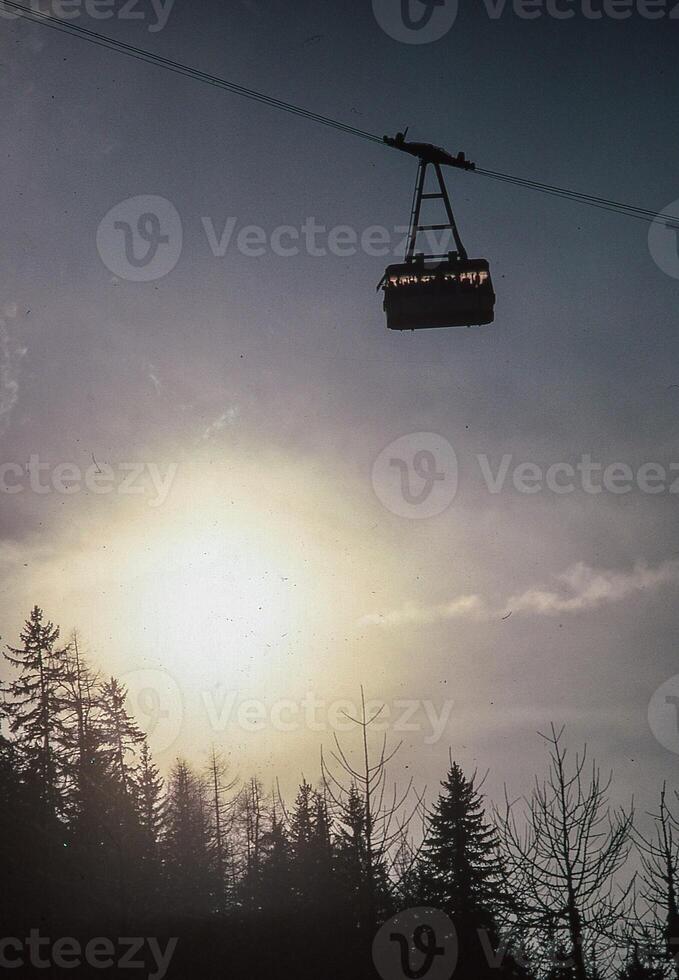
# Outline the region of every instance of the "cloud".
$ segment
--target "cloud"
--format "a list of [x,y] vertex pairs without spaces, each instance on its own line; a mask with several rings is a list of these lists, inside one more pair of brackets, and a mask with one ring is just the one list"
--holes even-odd
[[464,595],[456,597],[446,603],[426,606],[408,602],[399,609],[366,615],[359,622],[359,626],[380,625],[386,627],[409,625],[428,625],[453,620],[487,621],[519,614],[546,616],[583,612],[657,590],[665,585],[679,584],[679,560],[668,560],[653,568],[641,561],[636,562],[631,571],[596,570],[581,562],[554,576],[559,586],[556,590],[533,588],[511,596],[501,605],[495,605],[478,595]]
[[665,561],[655,568],[650,568],[645,562],[637,562],[631,571],[625,572],[593,569],[583,563],[578,563],[555,577],[562,586],[561,591],[547,591],[532,589],[512,597],[507,601],[506,608],[515,612],[532,612],[543,615],[548,615],[582,611],[617,602],[640,593],[652,591],[664,585],[679,582],[679,561]]
[[368,614],[359,621],[359,625],[376,625],[389,626],[414,625],[426,625],[446,620],[467,619],[475,619],[479,620],[488,618],[488,611],[483,600],[477,595],[462,595],[446,603],[427,607],[419,606],[411,602],[405,604],[402,608],[384,613]]

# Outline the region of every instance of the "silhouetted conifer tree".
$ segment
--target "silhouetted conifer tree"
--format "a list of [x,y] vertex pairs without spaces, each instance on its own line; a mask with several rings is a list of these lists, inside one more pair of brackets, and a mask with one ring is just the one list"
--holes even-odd
[[175,912],[196,916],[212,910],[214,906],[215,879],[208,849],[208,838],[209,832],[205,799],[205,787],[184,760],[178,760],[170,773],[167,800],[167,826],[164,844],[166,875],[170,907]]
[[124,794],[128,793],[131,768],[135,749],[144,741],[144,735],[126,709],[127,690],[112,676],[109,681],[102,685],[100,694],[101,704],[101,723],[103,737],[110,749],[112,766]]
[[92,921],[124,925],[127,908],[124,889],[122,852],[123,838],[119,824],[119,787],[115,778],[103,727],[100,685],[81,653],[78,637],[74,634],[68,651],[62,689],[62,723],[58,738],[63,758],[65,812],[67,816],[67,847],[64,857],[64,876],[60,888],[74,922]]
[[290,837],[292,860],[292,889],[295,902],[298,906],[311,906],[318,912],[320,897],[326,902],[330,901],[331,849],[328,813],[323,800],[304,779],[299,788],[290,820]]
[[131,784],[139,831],[138,845],[140,900],[145,913],[150,914],[156,911],[162,892],[162,859],[161,852],[166,812],[163,780],[151,756],[148,744],[144,739],[139,754],[139,762],[132,775]]
[[261,891],[260,884],[263,852],[262,847],[262,839],[265,832],[265,811],[261,786],[258,780],[253,778],[243,787],[238,802],[238,814],[242,840],[242,871],[238,888],[239,898],[246,908],[258,908]]
[[55,747],[57,735],[62,728],[62,685],[65,675],[67,649],[56,646],[60,630],[49,621],[45,622],[43,611],[35,605],[20,635],[22,646],[17,648],[9,647],[5,657],[20,674],[7,685],[10,730],[17,738],[22,754],[24,766],[30,768],[39,776],[41,800],[49,816],[54,816],[59,808],[59,765]]
[[460,976],[480,978],[490,975],[486,952],[491,952],[499,946],[496,914],[502,890],[502,879],[495,832],[485,819],[482,800],[473,777],[467,779],[458,765],[452,761],[446,780],[441,784],[443,789],[431,813],[421,857],[420,880],[425,904],[442,909],[451,917],[455,926],[460,947]]
[[346,904],[351,908],[360,923],[360,913],[364,910],[364,885],[366,870],[365,839],[365,810],[362,798],[357,786],[352,784],[347,795],[346,802],[341,815],[337,822],[338,829],[336,836],[337,871],[341,890]]
[[9,732],[16,737],[11,759],[21,779],[21,794],[27,805],[26,817],[32,830],[32,867],[26,874],[34,880],[32,924],[38,923],[50,929],[63,867],[64,828],[60,818],[64,811],[63,786],[63,761],[58,750],[58,739],[63,730],[62,699],[67,649],[58,646],[59,628],[44,619],[43,611],[35,605],[20,635],[21,647],[9,647],[5,657],[18,674],[4,686],[5,702],[4,711],[9,723]]
[[218,891],[217,896],[217,907],[223,910],[232,902],[234,890],[233,873],[234,856],[231,847],[230,836],[237,800],[228,797],[238,782],[237,778],[227,779],[227,764],[213,746],[209,761],[207,773],[207,788],[210,806],[210,842]]
[[291,864],[292,864],[291,848],[282,819],[278,814],[274,805],[271,812],[269,829],[264,832],[261,842],[262,850],[262,859],[257,902],[257,907],[280,913],[289,908],[292,897]]
[[78,636],[74,633],[66,658],[61,697],[62,722],[58,736],[64,755],[64,766],[66,777],[66,787],[65,792],[69,822],[78,828],[78,833],[88,838],[92,834],[99,821],[98,813],[102,805],[102,783],[105,776],[108,780],[108,759],[105,754],[100,714],[99,679],[90,669],[81,654]]

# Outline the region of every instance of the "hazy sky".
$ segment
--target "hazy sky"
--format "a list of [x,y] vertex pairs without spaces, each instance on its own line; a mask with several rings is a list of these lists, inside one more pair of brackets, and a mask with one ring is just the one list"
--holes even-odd
[[[357,696],[360,682],[400,718],[404,700],[420,702],[396,765],[434,782],[452,750],[466,767],[491,767],[493,784],[523,785],[542,750],[534,733],[554,719],[618,772],[620,793],[653,794],[659,780],[676,772],[679,730],[663,695],[651,711],[674,752],[651,734],[646,712],[655,689],[678,673],[676,608],[679,579],[677,512],[679,377],[676,313],[679,284],[650,254],[645,223],[467,174],[451,173],[450,187],[467,250],[490,258],[497,294],[496,322],[480,329],[388,333],[375,287],[390,256],[330,253],[327,229],[389,228],[395,247],[408,217],[416,162],[393,151],[238,98],[30,23],[0,20],[0,74],[3,83],[0,368],[0,432],[5,489],[0,494],[0,619],[3,641],[15,642],[19,625],[36,601],[67,635],[76,626],[95,664],[126,679],[141,713],[158,720],[156,749],[163,767],[181,750],[196,759],[212,740],[232,753],[241,772],[315,776],[318,745],[330,739],[329,703]],[[141,19],[96,20],[78,5],[76,22],[382,135],[410,125],[410,135],[468,153],[481,166],[661,210],[679,197],[677,51],[679,19],[590,19],[579,2],[572,20],[522,19],[509,6],[494,20],[482,4],[463,1],[453,28],[432,43],[408,44],[381,27],[369,1],[175,2],[166,21],[140,2]],[[584,456],[603,467],[618,461],[657,492],[589,492],[581,468],[570,492],[521,492],[518,463],[581,465]],[[424,449],[449,479],[436,481],[430,510],[400,495],[398,458],[407,464]],[[131,263],[124,239],[141,213],[157,215],[159,276],[137,282],[156,266]],[[312,219],[325,229],[315,244],[328,254],[277,254],[294,239]],[[268,719],[254,732],[237,721],[238,705],[259,698]],[[401,15],[384,1],[375,8],[392,28]],[[458,490],[452,499],[449,445],[457,456]],[[497,494],[485,482],[505,465],[506,481]],[[438,717],[453,702],[436,739],[426,711]],[[308,692],[324,704],[309,727]],[[644,462],[666,467],[664,488],[656,470],[638,473]],[[250,239],[237,238],[248,224],[264,230]]]

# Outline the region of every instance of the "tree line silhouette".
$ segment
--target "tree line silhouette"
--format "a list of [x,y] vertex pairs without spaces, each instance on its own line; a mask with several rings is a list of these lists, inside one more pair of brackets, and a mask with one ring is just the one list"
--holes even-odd
[[679,976],[679,823],[663,786],[658,808],[638,826],[633,813],[609,809],[609,783],[584,753],[571,758],[556,728],[543,736],[549,751],[549,768],[527,799],[486,808],[478,775],[465,774],[453,758],[432,804],[410,786],[392,790],[388,777],[389,752],[385,738],[376,748],[366,707],[354,720],[361,740],[357,763],[337,738],[322,756],[318,784],[302,781],[293,801],[285,802],[277,785],[267,792],[259,779],[237,780],[215,747],[201,772],[180,758],[163,779],[144,735],[131,716],[124,685],[96,674],[81,652],[76,634],[66,643],[36,605],[25,624],[18,645],[6,649],[10,678],[2,687],[0,750],[0,841],[3,881],[0,897],[2,936],[24,936],[33,928],[46,937],[133,936],[179,937],[169,977],[211,976],[360,978],[376,977],[371,948],[382,925],[403,910],[428,907],[443,910],[453,922],[459,950],[455,977],[461,980],[655,980]]

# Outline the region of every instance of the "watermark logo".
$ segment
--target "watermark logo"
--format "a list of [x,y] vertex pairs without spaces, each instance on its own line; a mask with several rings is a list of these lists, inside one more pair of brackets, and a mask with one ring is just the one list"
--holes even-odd
[[178,938],[172,937],[166,942],[164,950],[157,937],[122,937],[115,939],[101,936],[93,938],[84,946],[75,937],[61,937],[53,940],[47,936],[42,936],[38,929],[31,929],[27,937],[0,937],[0,969],[7,970],[31,966],[30,974],[23,971],[21,975],[30,975],[36,970],[44,970],[53,975],[54,967],[60,971],[88,967],[95,970],[144,970],[148,980],[163,980],[167,973],[178,944]]
[[[361,254],[373,258],[402,257],[406,252],[408,225],[385,226],[373,224],[358,228],[348,224],[327,225],[310,215],[297,225],[284,224],[270,228],[241,221],[237,216],[215,217],[203,215],[200,220],[199,236],[215,259],[227,259],[234,251],[247,258],[260,258],[269,255],[288,260],[304,255],[314,258],[335,257],[345,259]],[[107,268],[121,278],[137,282],[151,281],[169,274],[178,262],[182,249],[184,223],[174,204],[164,198],[143,195],[130,198],[111,209],[99,224],[96,239],[99,254]],[[428,229],[422,233],[428,250],[436,254],[448,252],[454,244],[450,229]]]
[[652,733],[656,739],[663,747],[672,752],[679,755],[679,675],[674,675],[657,689],[651,698],[648,709],[648,722]]
[[382,980],[450,980],[456,967],[458,955],[458,943],[453,923],[445,913],[436,909],[421,907],[399,913],[384,924],[375,937],[372,948],[373,962]]
[[162,669],[143,668],[130,671],[121,676],[120,680],[127,690],[130,709],[147,737],[152,753],[159,754],[170,749],[182,731],[184,716],[184,703],[181,690],[177,682],[170,673]]
[[163,197],[152,195],[140,195],[121,202],[110,209],[99,224],[96,237],[97,249],[104,265],[115,275],[122,279],[135,282],[148,282],[162,278],[170,273],[176,265],[181,254],[183,241],[183,229],[180,215],[172,203]]
[[[549,463],[518,459],[511,452],[497,458],[481,453],[465,461],[467,477],[471,485],[493,495],[513,493],[529,496],[546,493],[562,496],[585,494],[595,496],[606,494],[621,496],[638,493],[646,495],[679,495],[679,461],[662,463],[650,461],[633,464],[621,461],[606,462],[586,453],[570,462],[562,459]],[[462,469],[458,464],[454,449],[446,439],[434,433],[417,433],[396,439],[380,453],[373,466],[372,481],[375,493],[386,508],[397,515],[416,519],[435,516],[443,512],[455,499]]]
[[372,484],[378,498],[387,509],[398,516],[416,519],[422,519],[440,515],[451,503],[455,497],[458,485],[458,466],[455,451],[446,439],[435,433],[422,432],[400,437],[388,445],[375,460],[372,471]]
[[[313,732],[351,732],[355,726],[355,719],[360,716],[362,706],[348,699],[326,700],[308,691],[302,699],[282,698],[269,702],[255,698],[241,698],[239,690],[217,688],[203,691],[201,697],[210,729],[216,733],[238,730],[254,734],[266,731],[273,731],[284,734],[305,730]],[[366,702],[366,713],[374,719],[370,729],[375,732],[408,733],[411,738],[414,733],[421,733],[425,745],[437,744],[447,731],[454,705],[451,700],[438,701],[403,698],[390,702],[372,701]]]
[[675,279],[679,279],[679,199],[672,202],[655,217],[649,229],[648,242],[650,253],[657,266],[667,275]]
[[396,41],[411,44],[426,44],[439,40],[449,32],[455,22],[458,11],[458,0],[373,0],[372,5],[375,18],[382,29]]
[[[175,0],[21,0],[20,5],[31,10],[36,14],[68,22],[85,17],[93,21],[115,20],[142,22],[149,33],[157,33],[165,28],[168,22]],[[21,15],[0,1],[0,17],[10,20],[15,20]]]
[[51,462],[40,458],[39,454],[31,454],[26,463],[0,461],[0,495],[15,495],[29,492],[41,495],[55,493],[67,496],[83,493],[95,495],[109,495],[113,494],[145,496],[149,507],[158,508],[165,503],[170,493],[178,471],[178,464],[172,462],[164,469],[154,462],[132,461],[113,464],[98,461],[93,453],[91,465],[84,468],[72,461]]
[[[566,21],[576,18],[591,21],[611,20],[618,21],[627,20],[635,17],[651,21],[679,19],[679,0],[482,0],[479,8],[492,21],[513,17],[523,21],[546,19]],[[449,32],[456,20],[459,0],[373,0],[373,11],[378,24],[391,37],[400,42],[412,44],[423,44],[438,40]]]

